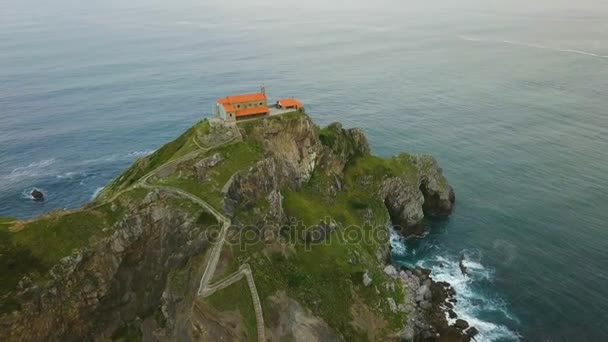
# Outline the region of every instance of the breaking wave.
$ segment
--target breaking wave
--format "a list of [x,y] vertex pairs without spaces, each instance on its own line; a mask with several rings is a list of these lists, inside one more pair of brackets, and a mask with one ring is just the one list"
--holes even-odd
[[127,156],[127,157],[134,158],[138,158],[147,156],[156,151],[154,150],[145,150],[141,151],[133,151],[128,153]]
[[92,201],[96,199],[97,197],[101,192],[104,188],[105,187],[100,187],[96,188],[96,189],[92,195],[90,199]]
[[29,165],[15,168],[8,174],[0,177],[0,179],[7,181],[15,182],[24,179],[37,177],[46,175],[47,170],[46,168],[55,163],[56,159],[53,158],[31,163]]
[[[404,242],[403,238],[396,236],[391,236],[391,246],[398,263],[411,267],[418,266],[431,270],[433,279],[437,281],[444,281],[450,284],[456,292],[457,302],[454,309],[459,318],[463,319],[479,330],[479,335],[475,339],[479,341],[517,341],[521,339],[520,335],[501,323],[493,321],[495,317],[500,317],[500,320],[510,321],[514,323],[518,323],[517,319],[510,313],[504,300],[490,293],[481,286],[493,280],[493,271],[485,267],[481,262],[480,256],[470,251],[463,251],[465,258],[463,263],[467,270],[467,275],[463,275],[459,266],[460,256],[435,255],[427,259],[415,261],[415,251],[408,249]],[[448,318],[450,325],[456,321]],[[414,260],[410,265],[406,260]],[[492,317],[492,321],[485,317]]]

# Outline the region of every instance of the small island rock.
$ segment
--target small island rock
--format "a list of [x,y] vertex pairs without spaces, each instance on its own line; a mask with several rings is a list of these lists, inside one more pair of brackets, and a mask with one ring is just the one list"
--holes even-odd
[[44,199],[44,194],[40,191],[36,189],[34,189],[31,193],[31,195],[34,201],[43,201]]

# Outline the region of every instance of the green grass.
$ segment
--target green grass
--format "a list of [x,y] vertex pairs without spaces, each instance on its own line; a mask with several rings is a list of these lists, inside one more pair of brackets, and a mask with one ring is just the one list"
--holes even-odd
[[[186,296],[188,289],[188,285],[193,283],[194,277],[198,277],[198,272],[202,267],[201,266],[205,259],[205,253],[192,257],[184,267],[172,270],[168,276],[168,288],[171,290],[172,294],[176,294],[180,296]],[[195,284],[199,284],[197,283],[198,278],[194,282]]]
[[193,126],[173,141],[166,144],[150,155],[143,158],[139,159],[128,169],[124,173],[109,184],[100,194],[99,200],[110,198],[114,194],[131,186],[142,177],[151,171],[168,162],[198,149],[193,141],[193,137],[197,136],[202,132],[209,132],[209,121],[203,120]]
[[[55,265],[63,258],[69,255],[76,249],[88,246],[93,241],[107,236],[113,233],[112,227],[128,213],[126,208],[121,203],[133,204],[142,199],[148,194],[149,190],[137,188],[123,194],[114,202],[95,207],[89,206],[77,211],[65,212],[55,212],[40,217],[35,220],[19,222],[14,229],[9,230],[9,218],[0,218],[0,276],[0,312],[7,312],[19,308],[18,303],[14,298],[14,291],[18,283],[24,276],[28,275],[36,282],[45,282],[49,269]],[[191,214],[199,224],[210,227],[214,226],[215,219],[190,200],[178,198],[171,198],[171,204],[178,210]]]
[[260,125],[264,121],[270,122],[283,121],[288,121],[307,116],[304,111],[294,111],[283,114],[251,120],[248,120],[237,122],[237,124],[244,134],[246,136],[251,134],[255,128],[255,127]]
[[18,304],[12,296],[19,280],[26,275],[32,275],[34,280],[41,280],[45,278],[47,271],[61,259],[71,254],[73,250],[87,245],[92,238],[106,235],[110,232],[102,229],[111,227],[118,219],[121,214],[120,209],[113,212],[109,204],[95,209],[87,209],[65,213],[59,212],[46,215],[36,220],[20,223],[17,231],[9,231],[8,225],[0,224],[0,283],[0,312],[6,312],[11,310],[18,309]]
[[[362,286],[362,276],[366,269],[377,267],[371,256],[367,255],[365,251],[360,252],[363,257],[358,264],[350,264],[349,257],[353,251],[359,250],[359,245],[351,244],[343,240],[339,234],[334,233],[330,239],[330,243],[310,246],[298,245],[294,246],[297,252],[287,256],[277,252],[273,253],[269,259],[258,253],[249,256],[249,262],[252,267],[257,286],[265,313],[273,311],[270,305],[265,299],[280,290],[286,291],[289,297],[293,298],[309,309],[317,316],[321,317],[332,327],[341,333],[348,340],[365,340],[365,332],[357,329],[352,324],[351,306],[355,301],[355,296],[361,297],[378,316],[387,317],[389,321],[404,322],[403,315],[388,313],[388,305],[381,302],[386,291],[384,287],[385,277],[380,274],[374,274],[374,282],[382,293],[377,295],[374,288]],[[253,250],[259,249],[253,246]]]
[[141,341],[143,337],[141,332],[138,326],[134,324],[126,324],[116,330],[111,336],[111,341],[124,342],[134,342]]
[[28,248],[14,244],[12,240],[12,233],[8,229],[10,225],[6,224],[13,219],[5,218],[0,218],[0,313],[9,312],[20,308],[19,302],[13,296],[15,288],[20,279],[26,274],[32,272],[40,273],[47,269],[38,258],[34,256]]
[[[240,142],[232,144],[226,145],[211,150],[204,156],[210,156],[219,152],[223,159],[220,163],[211,169],[206,179],[201,182],[196,179],[194,174],[187,174],[188,168],[184,166],[179,166],[184,170],[184,174],[180,176],[176,173],[166,178],[155,181],[159,184],[174,186],[189,192],[203,199],[219,210],[223,210],[222,205],[222,196],[221,191],[223,187],[236,172],[245,170],[252,165],[263,158],[263,149],[261,145],[253,142]],[[186,162],[189,165],[201,159]]]
[[251,294],[245,278],[244,278],[222,290],[216,292],[204,300],[205,302],[217,311],[236,311],[240,313],[246,332],[248,341],[257,341],[257,324]]
[[392,177],[405,177],[415,182],[417,175],[417,170],[415,166],[409,162],[407,154],[399,154],[401,155],[386,159],[371,155],[366,155],[355,158],[347,164],[345,175],[345,180],[346,186],[353,188],[361,188],[362,184],[361,179],[367,177],[374,181],[368,185],[372,185],[366,189],[366,192],[376,190],[382,180]]
[[[408,162],[406,155],[385,159],[369,155],[360,155],[347,164],[345,178],[345,188],[334,197],[327,196],[322,190],[330,181],[320,169],[316,171],[308,184],[298,191],[285,190],[283,206],[287,215],[301,221],[305,230],[323,220],[331,220],[338,223],[338,228],[325,243],[309,245],[300,242],[295,246],[296,253],[287,257],[279,254],[272,255],[270,263],[263,257],[252,257],[256,278],[260,279],[258,287],[265,297],[280,289],[286,289],[288,294],[312,310],[344,335],[347,340],[362,339],[362,333],[351,326],[350,306],[355,300],[355,295],[362,299],[377,316],[386,318],[389,325],[388,334],[399,329],[405,320],[405,314],[390,312],[385,298],[391,297],[399,303],[403,301],[403,289],[396,283],[396,291],[390,291],[383,285],[389,281],[378,267],[375,252],[388,243],[388,213],[382,201],[376,194],[381,182],[388,177],[415,177],[415,167]],[[361,281],[366,270],[370,272],[376,286],[364,287]],[[360,180],[367,177],[369,183],[364,187]],[[357,262],[351,263],[352,255],[357,255]],[[386,234],[377,236],[378,230],[382,230]]]

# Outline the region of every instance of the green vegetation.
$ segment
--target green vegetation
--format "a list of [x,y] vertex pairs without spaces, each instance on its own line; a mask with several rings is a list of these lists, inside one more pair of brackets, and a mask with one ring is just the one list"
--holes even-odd
[[17,284],[23,276],[30,275],[33,280],[43,280],[46,276],[47,271],[61,259],[71,254],[73,250],[87,245],[92,238],[107,235],[111,230],[102,229],[112,227],[122,212],[119,208],[112,212],[110,205],[105,205],[95,209],[86,209],[70,212],[57,212],[46,215],[33,221],[26,221],[15,224],[10,229],[6,219],[0,221],[0,269],[5,270],[0,275],[0,312],[10,311],[18,308],[18,304],[12,296]]
[[[387,247],[389,215],[382,199],[377,195],[382,182],[389,177],[402,177],[416,181],[417,171],[406,153],[386,160],[373,156],[362,149],[352,134],[346,134],[338,124],[315,130],[326,151],[334,152],[333,157],[342,159],[326,165],[317,165],[309,182],[298,189],[282,188],[284,213],[297,224],[280,228],[280,236],[274,241],[259,239],[246,246],[226,244],[232,258],[223,276],[230,274],[246,261],[251,265],[265,314],[271,312],[267,298],[282,290],[323,319],[347,340],[367,340],[366,331],[354,325],[353,307],[363,305],[376,316],[386,320],[387,325],[381,333],[387,335],[400,328],[405,320],[404,313],[393,313],[388,309],[387,297],[402,303],[404,294],[400,283],[388,286],[392,282],[379,267],[376,254]],[[18,309],[19,305],[13,295],[18,281],[25,275],[31,275],[34,281],[42,281],[50,268],[74,250],[112,233],[112,227],[128,213],[123,203],[133,207],[150,192],[146,188],[130,188],[140,179],[164,164],[198,150],[202,140],[215,142],[215,138],[199,139],[216,133],[207,120],[197,124],[175,140],[137,162],[103,191],[99,201],[78,211],[53,213],[32,221],[13,224],[11,219],[0,218],[0,269],[9,271],[0,273],[0,313]],[[264,158],[266,152],[257,130],[274,123],[300,119],[306,115],[300,111],[258,120],[239,122],[238,126],[244,134],[244,141],[225,144],[200,153],[193,159],[180,159],[170,166],[174,171],[148,178],[151,185],[176,187],[195,195],[222,212],[223,188],[233,175],[247,169]],[[255,314],[246,280],[242,280],[204,299],[206,304],[217,311],[235,311],[240,313],[249,340],[257,339]],[[169,271],[167,285],[174,294],[186,296],[203,268],[205,253],[190,259],[186,265]],[[170,203],[175,209],[188,214],[197,224],[214,229],[220,228],[215,217],[187,198],[171,198]],[[232,221],[255,222],[270,206],[263,192],[259,198],[250,199],[251,203],[238,203]],[[129,341],[142,339],[141,333],[134,325],[124,325],[112,335],[112,340]],[[320,242],[312,242],[307,234],[331,223],[332,227]],[[196,164],[217,154],[221,157],[216,164],[205,169]],[[361,282],[366,271],[373,280],[373,286],[365,287]],[[339,182],[341,190],[327,191]],[[100,202],[121,194],[111,203]],[[258,234],[263,229],[253,226],[253,231]],[[161,322],[163,314],[154,313]],[[233,227],[230,232],[236,232],[240,227]]]
[[245,277],[237,282],[220,291],[216,292],[204,300],[209,305],[214,309],[220,312],[233,311],[239,312],[242,318],[248,341],[257,341],[257,325],[255,313],[252,302],[252,298]]
[[139,328],[134,324],[125,324],[114,332],[111,337],[112,341],[123,342],[136,342],[141,341],[143,337],[141,332]]
[[201,157],[202,158],[211,156],[218,152],[222,156],[222,161],[212,168],[206,176],[204,180],[198,180],[190,167],[193,162],[189,161],[179,167],[185,173],[182,175],[175,173],[168,177],[156,181],[157,184],[173,186],[189,192],[208,202],[218,210],[222,210],[222,198],[221,191],[223,187],[234,174],[239,171],[244,170],[263,158],[263,149],[260,144],[252,142],[240,142],[232,144],[226,145],[211,150]]
[[[246,251],[237,251],[241,254],[235,259],[235,263],[248,262],[252,267],[260,297],[265,299],[280,290],[286,291],[289,296],[311,310],[343,335],[346,340],[365,340],[365,332],[357,329],[352,324],[351,306],[360,298],[376,314],[387,319],[391,331],[387,330],[386,335],[400,327],[405,318],[404,314],[390,312],[385,298],[391,297],[398,301],[403,300],[402,288],[397,284],[394,292],[386,289],[387,278],[378,267],[375,257],[358,243],[345,239],[341,231],[336,231],[324,242],[312,245],[298,244],[292,245],[296,251],[287,255],[275,251],[268,257],[262,252],[264,248],[263,243],[248,246]],[[363,275],[368,269],[374,281],[374,286],[366,287],[362,284]],[[272,312],[269,302],[263,299],[262,304],[265,313]]]
[[[417,169],[409,160],[409,155],[404,153],[388,159],[384,159],[370,154],[358,157],[352,160],[347,166],[345,173],[345,182],[347,187],[356,188],[361,186],[366,187],[366,193],[371,190],[376,190],[381,180],[392,177],[405,177],[414,181],[417,179]],[[367,185],[360,181],[365,179],[372,180]]]
[[[308,184],[297,190],[283,189],[283,208],[288,217],[294,218],[299,224],[293,227],[282,227],[281,235],[296,236],[297,240],[290,240],[291,245],[290,252],[274,252],[268,255],[264,243],[260,242],[239,248],[233,248],[235,268],[241,263],[248,262],[252,267],[261,298],[266,298],[282,290],[325,320],[348,340],[367,340],[366,332],[353,327],[352,306],[362,302],[378,317],[386,318],[387,325],[383,333],[388,335],[401,327],[406,318],[404,313],[391,313],[386,298],[392,298],[398,303],[404,301],[404,289],[397,281],[391,286],[386,285],[393,282],[378,267],[376,252],[387,247],[389,237],[387,226],[389,218],[385,205],[377,194],[383,181],[390,177],[404,177],[416,180],[417,172],[406,153],[386,160],[360,151],[354,142],[336,124],[317,131],[321,142],[337,154],[350,156],[345,168],[343,178],[343,189],[332,196],[326,191],[336,180],[321,164],[316,168]],[[336,222],[337,229],[319,243],[306,243],[305,233],[322,222]],[[373,280],[373,286],[366,287],[362,284],[363,274],[367,271]],[[264,312],[271,312],[271,308],[263,300]]]
[[237,124],[244,132],[246,136],[251,134],[255,127],[259,126],[259,124],[262,120],[269,123],[276,122],[281,122],[288,121],[300,118],[307,116],[304,111],[299,110],[297,111],[289,112],[284,114],[273,116],[267,117],[263,119],[247,120],[238,122]]
[[169,161],[185,155],[198,149],[198,148],[192,139],[205,132],[209,132],[209,123],[207,119],[199,122],[189,129],[183,134],[173,141],[166,144],[149,156],[139,159],[119,177],[109,184],[102,192],[99,197],[99,200],[107,199],[118,192],[127,188],[132,185],[137,181],[150,172]]
[[191,258],[184,267],[176,269],[171,270],[168,276],[168,286],[171,290],[173,294],[185,296],[188,289],[187,286],[192,283],[192,279],[199,276],[198,273],[202,267],[201,266],[205,259],[205,255],[203,252],[202,254],[195,256]]

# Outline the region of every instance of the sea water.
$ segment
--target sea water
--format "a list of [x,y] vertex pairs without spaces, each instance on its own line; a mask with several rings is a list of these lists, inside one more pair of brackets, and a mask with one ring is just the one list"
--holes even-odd
[[[428,233],[423,239],[393,239],[394,262],[431,268],[436,279],[449,281],[458,292],[457,313],[481,331],[481,340],[599,341],[608,339],[608,252],[608,3],[599,1],[438,1],[222,1],[72,1],[0,0],[0,215],[27,218],[55,209],[78,207],[89,200],[136,159],[150,153],[210,113],[215,100],[228,94],[256,91],[263,83],[271,98],[297,96],[318,124],[340,121],[347,127],[363,127],[375,154],[389,156],[403,151],[434,154],[456,192],[457,205],[448,220],[427,220]],[[44,202],[32,202],[30,194],[35,187],[47,194]],[[462,275],[457,264],[464,253],[469,275]]]

